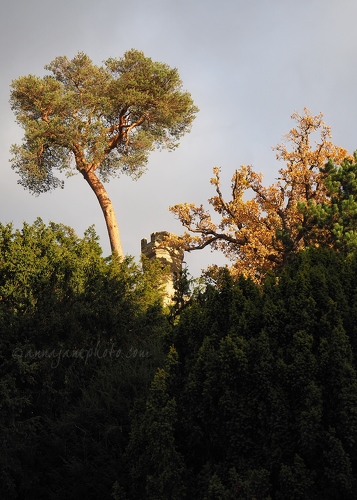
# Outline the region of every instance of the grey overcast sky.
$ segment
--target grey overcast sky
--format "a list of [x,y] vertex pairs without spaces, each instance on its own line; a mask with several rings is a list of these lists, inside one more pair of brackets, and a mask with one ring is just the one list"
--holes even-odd
[[[79,51],[85,52],[98,64],[109,57],[120,57],[130,48],[140,49],[149,57],[178,68],[186,90],[190,92],[200,111],[193,125],[192,132],[184,137],[177,151],[156,153],[150,157],[149,170],[137,182],[123,176],[108,183],[107,188],[116,210],[125,252],[138,258],[140,253],[140,240],[155,231],[166,230],[180,234],[183,228],[168,211],[168,206],[185,201],[204,204],[214,192],[209,182],[215,164],[222,168],[223,191],[228,194],[232,173],[240,164],[252,164],[255,170],[263,173],[266,184],[273,181],[280,166],[272,149],[292,127],[291,114],[306,107],[314,114],[324,113],[325,121],[332,127],[333,141],[351,152],[357,149],[357,29],[357,0],[130,0],[1,0],[0,31],[1,50],[0,57],[0,163],[1,167],[0,200],[0,223],[12,222],[16,228],[21,228],[24,220],[31,223],[39,216],[46,222],[53,221],[72,226],[80,237],[87,227],[94,223],[105,255],[110,253],[103,215],[93,193],[79,176],[65,180],[65,189],[34,197],[17,184],[17,178],[9,162],[9,145],[22,141],[22,130],[15,122],[9,106],[9,85],[14,78],[31,73],[39,76],[45,74],[43,67],[57,56],[65,55],[71,58]],[[195,276],[210,263],[223,264],[224,258],[207,250],[185,255],[190,271]]]

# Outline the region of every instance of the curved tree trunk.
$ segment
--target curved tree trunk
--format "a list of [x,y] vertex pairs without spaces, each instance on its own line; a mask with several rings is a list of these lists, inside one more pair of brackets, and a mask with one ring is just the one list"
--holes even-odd
[[115,212],[112,203],[102,182],[98,178],[95,173],[89,170],[83,170],[80,171],[94,192],[98,200],[104,215],[107,227],[112,252],[116,253],[119,258],[123,260],[124,255],[121,242],[120,233],[116,218]]

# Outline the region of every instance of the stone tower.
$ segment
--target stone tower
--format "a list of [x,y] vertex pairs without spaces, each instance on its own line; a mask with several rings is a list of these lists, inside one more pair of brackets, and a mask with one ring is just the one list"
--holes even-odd
[[182,265],[184,256],[184,251],[181,249],[174,249],[167,247],[160,247],[166,236],[171,234],[167,232],[164,231],[160,232],[155,232],[151,234],[151,238],[149,242],[145,239],[141,239],[141,253],[150,260],[155,259],[162,261],[163,265],[170,266],[171,273],[171,277],[169,277],[165,287],[166,295],[165,304],[168,305],[171,301],[174,294],[174,281],[175,277],[178,277],[182,269]]

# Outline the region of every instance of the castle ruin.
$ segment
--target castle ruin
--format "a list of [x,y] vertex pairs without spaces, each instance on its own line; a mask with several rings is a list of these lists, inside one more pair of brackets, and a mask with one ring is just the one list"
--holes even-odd
[[160,232],[155,232],[151,234],[151,238],[149,242],[145,239],[141,239],[141,253],[150,260],[157,259],[165,266],[169,266],[172,275],[169,277],[165,286],[165,304],[168,305],[174,295],[174,281],[181,273],[184,255],[184,251],[181,249],[175,249],[166,247],[162,244],[165,238],[171,234],[165,231]]

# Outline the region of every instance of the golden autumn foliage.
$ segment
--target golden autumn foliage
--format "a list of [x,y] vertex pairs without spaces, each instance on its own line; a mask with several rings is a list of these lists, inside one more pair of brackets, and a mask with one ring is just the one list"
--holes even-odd
[[[209,211],[192,203],[182,203],[169,208],[187,230],[182,236],[171,238],[170,244],[188,251],[199,249],[210,246],[212,250],[221,250],[233,263],[231,270],[234,275],[243,274],[259,281],[270,269],[282,265],[290,254],[311,245],[317,245],[326,240],[325,230],[317,227],[301,208],[302,205],[326,203],[327,189],[323,181],[324,175],[323,169],[329,159],[338,165],[349,155],[346,150],[331,143],[331,129],[325,124],[321,113],[315,117],[305,108],[302,114],[296,112],[291,116],[296,122],[296,127],[283,137],[283,142],[275,147],[277,159],[285,162],[285,166],[279,170],[277,182],[266,188],[262,183],[262,175],[255,172],[250,165],[242,166],[234,172],[231,185],[231,201],[225,201],[221,192],[220,167],[213,168],[214,176],[210,181],[217,193],[208,201],[220,218],[220,223],[213,222]],[[249,200],[246,196],[253,193]]]

